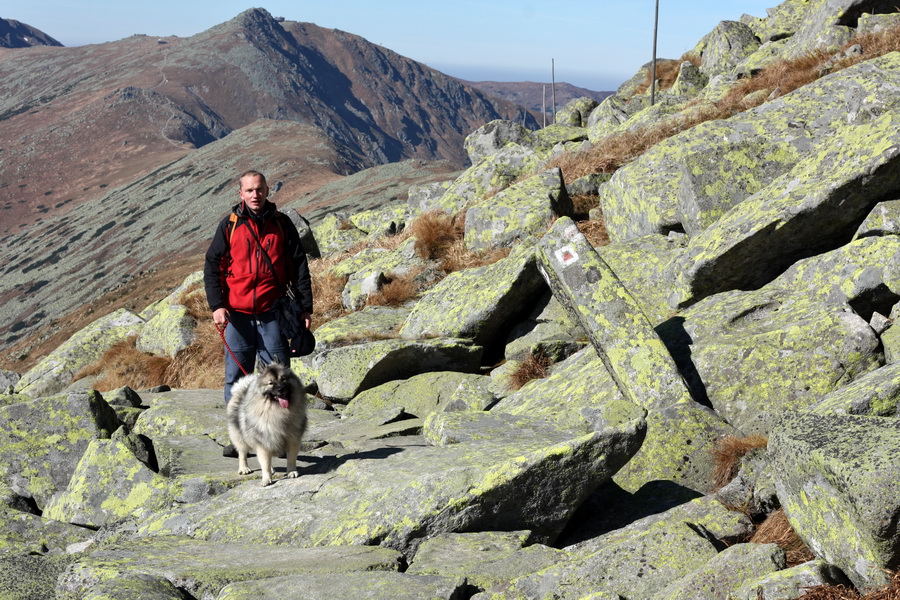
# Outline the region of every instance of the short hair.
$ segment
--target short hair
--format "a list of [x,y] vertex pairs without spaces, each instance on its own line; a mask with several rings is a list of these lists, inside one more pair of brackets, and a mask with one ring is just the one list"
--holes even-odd
[[258,171],[254,170],[248,170],[242,174],[239,178],[239,183],[244,177],[251,176],[258,176],[266,187],[268,187],[267,183],[266,178],[263,174]]

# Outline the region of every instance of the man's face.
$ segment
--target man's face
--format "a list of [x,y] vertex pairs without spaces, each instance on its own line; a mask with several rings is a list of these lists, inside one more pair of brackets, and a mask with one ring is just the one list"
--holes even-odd
[[257,213],[263,206],[267,200],[268,188],[259,175],[249,175],[242,178],[240,182],[240,189],[239,194],[241,199],[253,213]]

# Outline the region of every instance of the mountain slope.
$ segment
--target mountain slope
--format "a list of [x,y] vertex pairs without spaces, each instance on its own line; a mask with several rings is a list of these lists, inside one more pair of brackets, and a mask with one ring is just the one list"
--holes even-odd
[[375,165],[407,158],[448,159],[462,166],[467,159],[461,143],[466,134],[485,122],[498,118],[523,119],[523,108],[486,95],[436,71],[352,35],[307,24],[279,22],[262,9],[251,9],[231,20],[190,38],[154,38],[135,36],[112,43],[72,48],[38,48],[0,51],[0,180],[13,191],[0,209],[0,229],[6,234],[44,214],[63,214],[82,203],[100,197],[106,189],[127,183],[259,119],[289,120],[309,124],[334,141],[338,160],[322,169],[344,174]]
[[62,46],[62,44],[42,31],[28,25],[12,19],[4,19],[0,18],[0,48],[23,48],[37,46]]

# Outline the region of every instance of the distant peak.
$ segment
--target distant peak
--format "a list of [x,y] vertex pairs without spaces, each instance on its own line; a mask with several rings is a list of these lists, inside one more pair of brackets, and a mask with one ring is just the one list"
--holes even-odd
[[4,19],[0,18],[0,47],[11,48],[23,48],[37,46],[62,46],[62,44],[53,38],[41,31],[28,25],[12,19]]

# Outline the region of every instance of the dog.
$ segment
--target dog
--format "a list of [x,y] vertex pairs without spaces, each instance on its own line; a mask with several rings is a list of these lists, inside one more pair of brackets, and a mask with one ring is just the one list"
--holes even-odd
[[273,475],[272,460],[283,452],[286,454],[286,477],[293,478],[298,476],[295,465],[302,438],[307,426],[306,395],[299,377],[288,367],[276,361],[269,364],[258,363],[256,372],[241,378],[234,384],[226,412],[230,439],[238,453],[238,473],[243,475],[251,473],[247,460],[249,451],[255,451],[261,467],[263,488],[271,484]]

